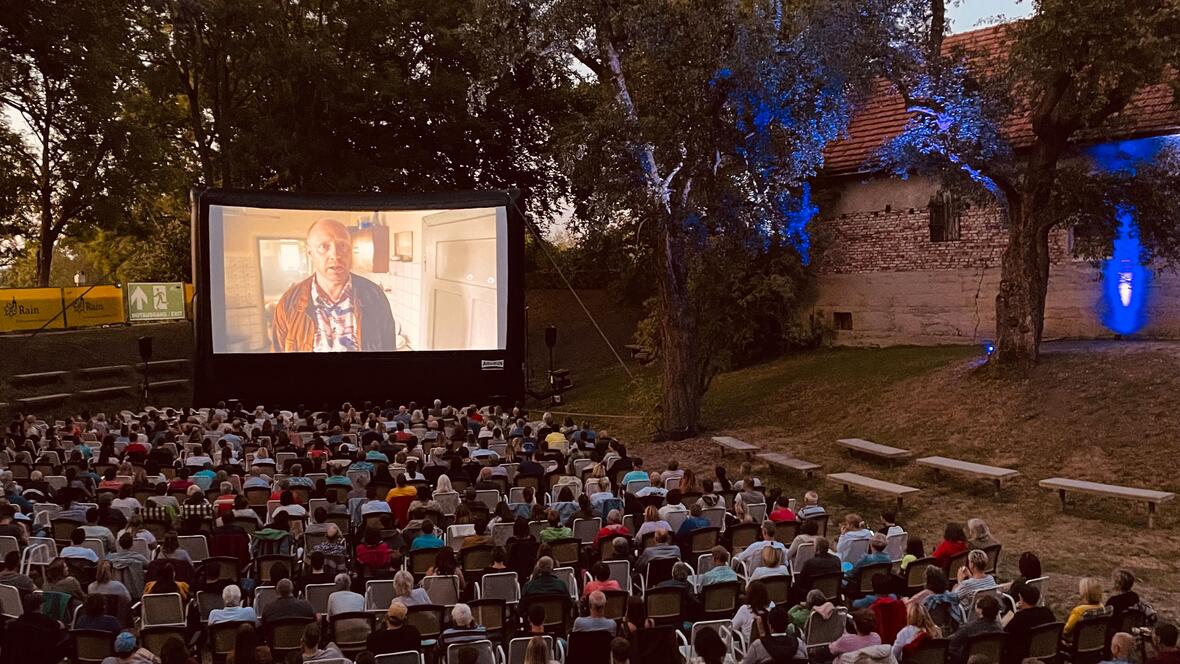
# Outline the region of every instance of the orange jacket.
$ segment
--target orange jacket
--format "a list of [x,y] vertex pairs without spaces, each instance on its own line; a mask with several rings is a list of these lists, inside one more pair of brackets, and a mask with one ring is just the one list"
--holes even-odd
[[[316,326],[315,313],[311,305],[311,290],[313,286],[313,277],[309,277],[288,288],[279,301],[274,311],[272,347],[273,352],[314,352]],[[358,348],[362,351],[397,351],[396,327],[388,300],[380,286],[354,273],[352,277],[352,305],[355,311]]]

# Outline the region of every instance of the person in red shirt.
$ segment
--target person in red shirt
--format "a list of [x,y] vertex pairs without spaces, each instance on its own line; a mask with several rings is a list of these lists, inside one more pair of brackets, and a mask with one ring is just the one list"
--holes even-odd
[[797,515],[789,508],[790,500],[784,493],[778,497],[775,504],[775,508],[771,512],[767,518],[775,523],[790,522],[797,521]]
[[967,538],[962,525],[955,523],[948,523],[945,529],[943,541],[938,544],[931,555],[939,566],[945,569],[949,563],[951,558],[967,550]]
[[593,565],[590,570],[593,580],[585,584],[585,588],[582,594],[583,597],[589,597],[590,593],[597,591],[622,590],[617,580],[610,578],[610,570],[608,566],[602,562],[598,562]]
[[607,516],[607,523],[597,532],[594,543],[596,547],[604,538],[626,537],[630,538],[631,534],[628,528],[622,524],[622,514],[617,510],[611,510]]

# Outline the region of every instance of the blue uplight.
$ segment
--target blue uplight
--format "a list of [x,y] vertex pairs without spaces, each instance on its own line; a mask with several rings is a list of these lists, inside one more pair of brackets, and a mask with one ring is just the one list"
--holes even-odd
[[1142,249],[1134,225],[1134,215],[1130,208],[1120,208],[1117,213],[1118,234],[1113,244],[1113,256],[1105,261],[1103,271],[1104,314],[1103,323],[1109,329],[1119,334],[1134,334],[1147,323],[1146,309],[1147,283],[1151,272],[1141,264]]
[[[1102,320],[1107,328],[1119,334],[1130,335],[1142,329],[1147,323],[1147,301],[1150,272],[1142,263],[1143,252],[1134,218],[1134,208],[1120,205],[1116,213],[1118,228],[1111,257],[1103,263],[1103,281]],[[1104,143],[1087,148],[1087,153],[1098,168],[1111,173],[1122,172],[1133,174],[1140,164],[1151,162],[1176,137],[1166,136]]]

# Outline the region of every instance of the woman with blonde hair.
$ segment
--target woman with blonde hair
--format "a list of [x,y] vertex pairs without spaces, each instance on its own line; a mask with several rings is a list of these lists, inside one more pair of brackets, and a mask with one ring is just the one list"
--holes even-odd
[[130,602],[131,598],[130,592],[122,582],[113,578],[114,572],[111,562],[102,559],[97,565],[94,582],[88,585],[87,594],[112,595],[118,595]]
[[929,638],[937,639],[942,637],[942,631],[934,622],[928,611],[921,603],[915,602],[907,606],[906,613],[907,624],[898,633],[892,647],[893,656],[900,662],[905,655],[911,655],[923,641]]
[[454,492],[452,483],[448,475],[443,474],[438,477],[436,485],[435,493],[450,492]]
[[982,549],[999,544],[999,543],[990,532],[989,528],[985,521],[979,518],[972,518],[967,521],[968,541],[968,547],[971,549]]
[[660,517],[658,509],[653,505],[649,505],[645,508],[644,515],[644,523],[640,525],[633,539],[636,544],[641,544],[645,535],[660,530],[668,532],[674,532],[670,525]]
[[1063,634],[1069,634],[1088,611],[1103,610],[1103,590],[1101,580],[1094,577],[1084,577],[1079,582],[1079,592],[1081,603],[1071,610],[1063,630]]

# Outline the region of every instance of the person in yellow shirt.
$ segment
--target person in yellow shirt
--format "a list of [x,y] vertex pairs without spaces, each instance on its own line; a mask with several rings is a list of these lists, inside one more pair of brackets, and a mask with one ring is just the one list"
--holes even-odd
[[1095,610],[1103,611],[1103,592],[1100,578],[1086,577],[1079,581],[1079,592],[1082,603],[1074,608],[1070,613],[1063,630],[1063,634],[1069,634],[1087,612]]
[[388,502],[396,497],[411,496],[417,496],[417,491],[416,487],[408,485],[406,477],[404,473],[399,473],[395,480],[396,486],[387,493],[385,500]]
[[564,434],[559,431],[553,431],[547,435],[544,439],[548,449],[558,451],[565,456],[568,452],[569,442]]

